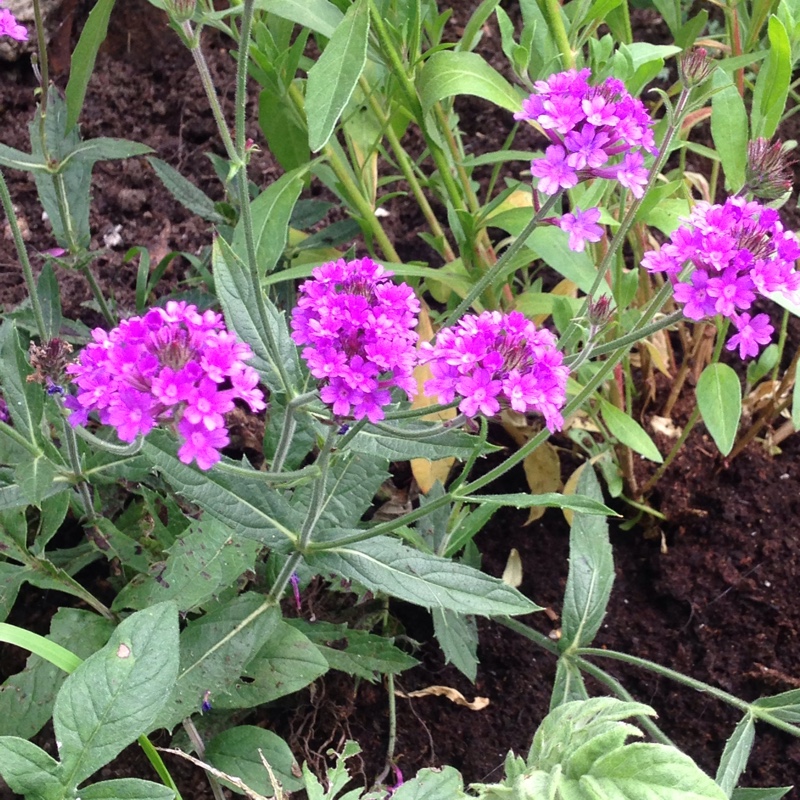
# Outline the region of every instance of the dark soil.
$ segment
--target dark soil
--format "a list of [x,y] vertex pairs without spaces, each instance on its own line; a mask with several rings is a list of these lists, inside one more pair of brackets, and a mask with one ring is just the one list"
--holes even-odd
[[[800,508],[800,441],[792,436],[774,458],[756,443],[730,464],[722,463],[700,425],[650,498],[668,520],[652,539],[641,529],[613,532],[617,580],[597,646],[645,657],[749,700],[800,686],[800,611],[796,598],[800,566],[800,533],[795,522]],[[474,687],[442,659],[425,613],[399,606],[396,610],[409,635],[422,642],[421,665],[397,680],[403,692],[439,683],[490,699],[490,706],[474,713],[440,698],[398,699],[398,763],[407,776],[426,766],[450,764],[461,770],[467,781],[499,780],[506,751],[526,752],[533,731],[546,713],[555,670],[554,659],[528,641],[495,624],[482,623],[478,680]],[[166,25],[163,15],[143,0],[129,0],[114,11],[109,39],[100,55],[82,119],[84,136],[120,136],[147,143],[217,200],[222,198],[205,153],[222,152],[190,57]],[[174,249],[196,254],[209,244],[211,230],[156,187],[147,162],[136,159],[97,166],[92,222],[95,247],[103,247],[103,233],[120,224],[123,246],[107,251],[96,263],[98,278],[123,311],[133,308],[136,266],[122,263],[125,248],[143,244],[159,257]],[[326,749],[354,737],[364,750],[360,768],[367,783],[383,768],[388,726],[386,689],[333,674],[302,695],[295,706],[254,715],[257,724],[270,725],[292,741],[297,756],[320,765]],[[519,551],[525,571],[521,591],[556,613],[534,615],[527,621],[545,634],[556,631],[568,566],[568,528],[561,514],[550,510],[540,522],[525,527],[525,512],[500,512],[477,540],[487,572],[500,576],[512,547]],[[725,742],[738,719],[738,713],[708,697],[607,659],[596,663],[618,677],[636,698],[656,707],[663,731],[713,775]],[[790,785],[800,777],[800,741],[761,725],[744,784],[754,786]],[[27,150],[27,124],[33,109],[33,77],[24,63],[4,70],[0,120],[3,143]],[[20,173],[7,173],[10,189],[30,233],[29,245],[34,254],[55,245],[40,216],[33,182]],[[421,224],[413,205],[398,197],[390,203],[390,233],[404,259],[432,259],[432,254],[415,234]],[[28,590],[22,593],[11,621],[45,633],[54,610],[73,601],[66,595]],[[460,109],[466,124],[480,132],[479,150],[499,148],[512,122],[476,100]],[[99,324],[84,277],[58,270],[65,315]],[[223,39],[211,33],[204,43],[224,103],[230,112],[235,67]],[[0,239],[0,286],[7,311],[25,299],[25,290],[13,246]],[[211,797],[200,771],[169,756],[168,764],[187,800]],[[141,753],[133,747],[103,771],[102,777],[155,777]],[[250,175],[258,185],[266,185],[280,173],[267,152],[255,156]],[[176,261],[158,290],[164,293],[187,287],[188,261]],[[0,647],[0,680],[21,668],[24,658],[8,647]],[[646,12],[637,19],[641,38],[659,42],[664,35]],[[54,50],[63,54],[72,35],[68,18],[57,33]],[[526,491],[522,471],[512,473],[499,491]],[[473,2],[454,3],[453,25],[464,25]],[[497,31],[488,27],[484,42],[487,52],[500,51]],[[64,86],[66,58],[55,63],[57,84]],[[786,223],[798,228],[798,213],[791,207]],[[86,11],[75,1],[71,9],[79,20]],[[46,730],[38,741],[54,746]],[[783,131],[785,138],[799,138],[795,129]],[[677,413],[675,422],[683,425],[688,414]],[[648,467],[637,463],[637,474],[644,475]],[[664,453],[671,442],[658,441]]]

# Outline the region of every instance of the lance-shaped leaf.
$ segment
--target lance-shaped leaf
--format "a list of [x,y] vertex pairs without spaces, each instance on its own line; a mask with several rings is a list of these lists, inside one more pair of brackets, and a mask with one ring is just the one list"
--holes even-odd
[[752,715],[748,713],[737,725],[727,742],[721,758],[715,780],[725,792],[728,797],[732,796],[733,791],[746,768],[755,739],[755,723]]
[[[564,601],[562,635],[559,645],[562,650],[589,645],[597,632],[604,616],[615,577],[611,544],[609,540],[607,521],[601,517],[575,513],[570,532],[570,562]],[[602,499],[602,491],[590,464],[582,472],[577,489],[582,494],[600,503]]]
[[27,380],[32,371],[21,345],[18,333],[13,322],[5,321],[0,327],[0,386],[15,428],[30,442],[36,442],[43,413],[43,402],[44,392],[41,385]]
[[[424,458],[434,460],[450,456],[466,461],[481,442],[476,437],[462,431],[452,430],[442,431],[436,423],[429,423],[429,427],[437,430],[427,437],[416,435],[412,438],[405,439],[380,432],[370,427],[359,432],[350,442],[349,448],[357,452],[390,460],[407,460],[413,458]],[[494,446],[484,445],[481,454],[486,454],[498,450]],[[413,428],[418,431],[426,426],[421,423],[415,423]]]
[[175,441],[164,431],[153,431],[144,442],[142,452],[163,475],[180,495],[195,504],[239,534],[273,547],[287,547],[295,538],[295,531],[299,531],[302,524],[302,516],[292,508],[282,494],[270,488],[254,469],[252,479],[242,474],[231,475],[219,469],[203,472],[184,464],[177,458]]
[[469,495],[457,496],[453,498],[459,501],[484,505],[507,506],[518,508],[543,507],[551,507],[567,509],[591,516],[619,516],[602,502],[602,494],[600,500],[579,494],[574,495],[554,493],[547,493],[536,495],[519,493],[515,494]]
[[466,614],[485,615],[514,615],[530,613],[542,609],[516,590],[497,579],[466,565],[414,550],[389,537],[378,536],[370,540],[349,545],[332,546],[328,549],[307,555],[307,564],[324,576],[331,574],[354,580],[372,591],[378,591],[428,608],[439,607]]
[[132,615],[119,625],[106,646],[83,662],[66,680],[56,700],[53,717],[53,724],[63,769],[63,780],[66,786],[75,787],[107,763],[149,728],[163,706],[176,680],[178,668],[178,614],[174,604],[164,603]]
[[432,613],[435,635],[448,663],[451,663],[472,682],[476,680],[479,661],[477,656],[478,636],[477,626],[474,619],[470,616],[459,614],[448,609],[433,608]]

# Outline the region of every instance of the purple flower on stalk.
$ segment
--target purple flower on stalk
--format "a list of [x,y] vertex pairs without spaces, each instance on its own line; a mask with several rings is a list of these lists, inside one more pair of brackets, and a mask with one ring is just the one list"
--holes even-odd
[[573,213],[565,213],[558,221],[559,227],[569,234],[569,248],[574,251],[581,252],[585,249],[586,242],[599,242],[603,235],[603,228],[597,223],[601,215],[600,208],[591,208],[584,211],[576,208]]
[[515,115],[515,119],[531,121],[540,127],[551,142],[543,158],[533,160],[531,166],[532,174],[539,179],[538,190],[545,194],[554,194],[561,189],[570,188],[580,181],[596,177],[617,180],[637,197],[641,196],[648,178],[643,151],[653,155],[657,154],[652,131],[653,121],[644,105],[628,93],[620,80],[609,78],[595,86],[589,84],[590,70],[560,72],[534,84],[535,91],[523,103],[523,109]]
[[390,280],[392,273],[367,258],[346,262],[342,259],[316,268],[311,279],[301,284],[298,302],[292,314],[293,341],[299,345],[306,345],[301,353],[313,376],[323,382],[320,395],[338,417],[354,416],[376,422],[384,418],[383,408],[391,402],[391,389],[397,387],[411,397],[417,392],[412,370],[417,362],[415,346],[418,337],[414,331],[420,306],[412,288],[405,283],[395,284]]
[[28,32],[26,28],[18,22],[10,10],[4,8],[0,8],[0,36],[7,36],[17,41],[28,41]]
[[512,408],[520,413],[538,412],[544,416],[547,427],[552,431],[560,429],[563,423],[561,413],[566,397],[566,383],[569,371],[563,364],[562,354],[556,350],[556,340],[552,333],[544,329],[539,330],[518,311],[507,314],[486,311],[479,315],[466,315],[454,326],[439,331],[433,344],[423,343],[420,347],[422,361],[429,364],[432,376],[425,384],[426,393],[438,395],[439,403],[449,403],[457,396],[462,397],[458,409],[468,416],[493,416],[503,408]]
[[66,398],[65,404],[72,412],[69,420],[73,425],[86,424],[91,412],[96,412],[101,423],[114,426],[121,441],[132,442],[138,436],[148,434],[157,424],[166,424],[175,428],[181,441],[178,457],[186,464],[195,461],[200,469],[208,470],[221,458],[220,450],[229,443],[224,415],[233,408],[235,399],[243,400],[254,412],[266,407],[258,387],[258,374],[243,361],[253,356],[250,348],[225,329],[221,316],[210,311],[200,314],[194,305],[169,301],[164,308],[153,308],[142,317],[135,317],[122,321],[119,327],[109,332],[97,329],[92,332],[93,341],[67,369],[78,389],[77,395]]
[[[794,262],[800,255],[800,243],[794,233],[785,230],[776,210],[738,196],[730,198],[723,204],[697,203],[689,216],[660,250],[646,252],[641,264],[650,271],[667,273],[674,284],[674,299],[685,305],[684,313],[689,319],[698,320],[718,314],[730,319],[739,331],[728,342],[728,350],[738,347],[741,358],[757,355],[760,346],[769,342],[772,331],[765,314],[760,314],[753,318],[747,313],[758,294],[777,293],[794,302],[800,301],[800,274],[795,270]],[[688,267],[689,274],[682,278],[678,276]]]

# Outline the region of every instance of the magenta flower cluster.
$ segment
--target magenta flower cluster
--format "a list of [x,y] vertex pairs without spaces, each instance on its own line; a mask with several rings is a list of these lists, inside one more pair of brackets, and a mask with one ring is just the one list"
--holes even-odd
[[[794,262],[800,255],[800,244],[794,233],[784,229],[777,211],[741,197],[731,197],[723,204],[696,203],[684,226],[679,227],[659,250],[646,252],[641,264],[652,272],[666,272],[673,282],[675,300],[684,305],[683,312],[688,319],[699,320],[719,314],[731,320],[736,330],[726,345],[729,350],[739,349],[740,358],[757,355],[760,347],[770,341],[774,329],[765,313],[752,316],[749,312],[758,294],[778,293],[796,301],[800,287],[800,274],[794,270]],[[688,265],[692,271],[685,277],[678,277]]]
[[398,387],[410,398],[416,394],[416,383],[412,373],[416,363],[416,324],[420,306],[412,288],[405,283],[395,284],[390,280],[392,273],[368,258],[346,262],[342,259],[315,268],[312,279],[301,284],[297,305],[292,314],[292,338],[297,345],[305,345],[302,354],[313,376],[323,382],[320,394],[323,401],[331,405],[336,415],[363,418],[376,422],[384,418],[383,407],[391,403],[391,388]]
[[458,410],[470,417],[480,414],[491,416],[508,407],[520,413],[538,412],[542,414],[550,431],[559,430],[563,424],[561,410],[566,400],[566,386],[569,370],[563,363],[563,356],[557,349],[555,336],[546,329],[538,329],[518,311],[506,315],[486,311],[479,315],[466,315],[454,327],[441,329],[433,345],[426,343],[421,344],[421,360],[429,364],[433,378],[425,383],[425,393],[436,394],[440,403],[451,403],[456,396],[462,398]]
[[[643,103],[629,94],[620,80],[609,78],[597,86],[589,85],[590,69],[552,74],[548,79],[534,83],[535,92],[524,101],[522,111],[515,114],[515,119],[532,121],[540,127],[551,143],[546,149],[544,156],[531,161],[531,173],[538,178],[538,191],[545,195],[552,195],[575,186],[581,181],[592,178],[614,179],[638,198],[642,196],[650,174],[644,165],[644,153],[657,154],[652,129],[653,121]],[[555,222],[570,234],[569,245],[572,250],[583,251],[586,241],[595,242],[601,238],[603,230],[598,223],[600,210],[593,208],[584,210],[576,209]]]
[[101,423],[114,426],[121,441],[133,442],[137,436],[146,435],[158,424],[167,424],[177,431],[181,444],[178,455],[183,464],[195,461],[200,469],[207,470],[221,458],[220,450],[229,443],[224,415],[233,409],[235,399],[244,400],[253,412],[266,408],[262,393],[258,388],[258,374],[243,362],[252,356],[251,349],[226,330],[221,316],[211,311],[200,313],[194,305],[171,301],[163,308],[153,308],[143,316],[127,319],[110,332],[95,328],[92,334],[94,341],[83,349],[77,362],[66,367],[79,389],[77,395],[66,399],[66,405],[72,412],[69,421],[74,425],[85,425],[90,412],[97,412]]
[[7,36],[18,41],[28,41],[28,33],[26,28],[18,22],[10,10],[5,8],[0,8],[0,36]]

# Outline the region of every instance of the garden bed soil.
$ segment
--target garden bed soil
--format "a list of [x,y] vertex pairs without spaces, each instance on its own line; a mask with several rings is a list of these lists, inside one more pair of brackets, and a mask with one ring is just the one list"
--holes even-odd
[[[668,518],[657,531],[612,529],[617,581],[596,645],[645,657],[748,699],[800,687],[800,604],[796,601],[800,567],[800,439],[791,436],[772,458],[757,441],[729,465],[722,461],[700,425],[649,499]],[[491,703],[481,711],[471,711],[439,697],[398,700],[397,761],[407,776],[423,767],[450,764],[462,771],[467,781],[497,781],[508,749],[525,753],[533,731],[547,712],[555,669],[554,658],[503,626],[482,621],[477,682],[474,686],[444,661],[434,641],[427,613],[400,605],[395,609],[409,636],[421,642],[420,666],[398,677],[398,688],[405,692],[435,684],[455,687],[468,697],[485,696]],[[119,136],[145,142],[215,198],[220,196],[205,153],[222,152],[191,61],[159,13],[143,0],[128,0],[114,11],[109,38],[99,57],[82,118],[84,136]],[[126,247],[144,244],[156,256],[175,249],[196,253],[210,241],[209,227],[160,191],[146,162],[135,159],[97,165],[92,217],[93,247],[103,247],[103,235],[119,225],[122,245],[109,250],[95,265],[100,281],[122,309],[134,308],[136,266],[122,263]],[[333,673],[285,706],[256,713],[250,721],[274,728],[292,743],[296,755],[320,766],[326,750],[352,737],[364,751],[353,764],[369,784],[383,768],[388,728],[386,688]],[[477,539],[487,573],[501,575],[512,547],[520,552],[524,576],[521,591],[551,611],[524,620],[546,634],[556,632],[568,567],[568,527],[559,512],[550,509],[539,522],[525,527],[526,512],[500,511]],[[711,698],[609,660],[598,664],[619,677],[635,698],[655,706],[662,729],[712,775],[739,714]],[[800,783],[800,741],[761,725],[744,783],[752,787]],[[25,149],[34,85],[29,63],[4,68],[0,124],[4,143]],[[54,245],[41,217],[32,180],[10,171],[7,178],[34,252]],[[431,258],[416,234],[421,225],[413,205],[396,197],[389,205],[389,231],[403,259]],[[59,593],[27,589],[21,594],[10,621],[44,633],[56,608],[75,601]],[[481,132],[476,150],[498,148],[510,129],[508,114],[471,100],[463,116]],[[65,314],[95,325],[101,323],[83,277],[58,269]],[[11,242],[0,236],[0,285],[4,307],[9,311],[26,297],[21,272]],[[204,46],[224,102],[230,110],[235,75],[226,40],[211,34]],[[70,43],[86,11],[78,1],[66,4],[68,14],[53,42],[55,81],[63,87]],[[170,756],[166,758],[186,800],[212,797],[201,771]],[[135,746],[103,770],[101,777],[156,777]],[[263,187],[281,173],[264,151],[254,156],[250,178]],[[0,646],[0,681],[22,667],[25,656],[8,646]],[[178,289],[189,273],[186,261],[176,261],[158,291]],[[664,37],[651,14],[636,18],[641,38]],[[526,491],[522,470],[510,473],[496,491]],[[455,3],[452,25],[464,25],[475,2]],[[484,41],[485,52],[499,51],[498,32],[487,26]],[[45,729],[38,741],[53,751],[52,730]],[[691,408],[675,412],[675,423],[684,424]],[[798,228],[797,210],[790,207],[789,225]],[[104,576],[92,573],[100,594]],[[641,462],[636,471],[643,476],[651,468]],[[789,337],[796,346],[800,337],[793,327]],[[663,453],[672,443],[656,438]],[[797,137],[798,130],[784,130],[784,138]],[[0,785],[0,798],[14,797]]]

